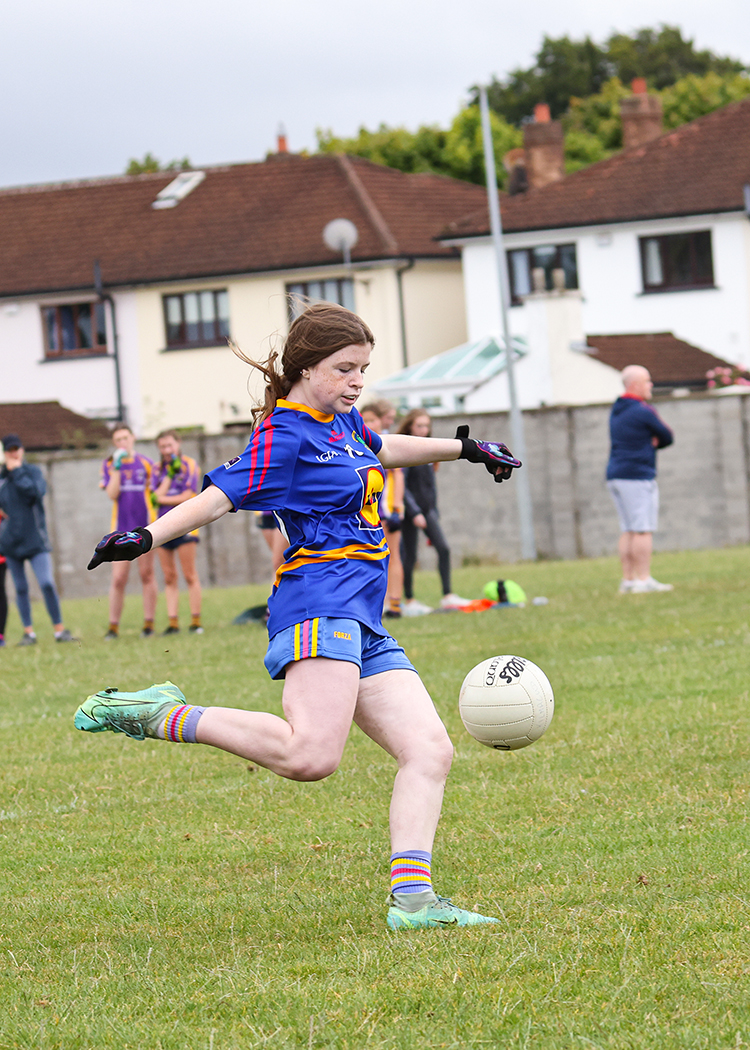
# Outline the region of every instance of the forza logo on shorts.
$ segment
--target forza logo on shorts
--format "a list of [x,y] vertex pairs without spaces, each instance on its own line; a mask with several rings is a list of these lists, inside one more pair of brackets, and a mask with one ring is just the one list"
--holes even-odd
[[339,639],[350,641],[353,639],[350,633],[339,631],[333,631],[333,637]]

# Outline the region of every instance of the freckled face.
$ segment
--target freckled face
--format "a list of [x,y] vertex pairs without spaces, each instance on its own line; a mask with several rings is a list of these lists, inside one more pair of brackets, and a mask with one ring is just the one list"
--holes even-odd
[[371,348],[369,344],[349,346],[336,351],[308,370],[308,374],[299,379],[290,392],[289,399],[306,405],[324,414],[349,413],[359,397],[364,385],[365,373],[370,361]]

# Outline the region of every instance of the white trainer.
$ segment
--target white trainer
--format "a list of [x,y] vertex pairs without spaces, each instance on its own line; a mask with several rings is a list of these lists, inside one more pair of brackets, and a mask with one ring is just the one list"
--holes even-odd
[[645,580],[635,580],[631,589],[631,593],[637,594],[642,593],[667,592],[674,590],[673,585],[659,582],[652,577],[650,577]]
[[442,598],[440,604],[440,608],[443,610],[452,610],[459,609],[469,604],[471,600],[463,598],[453,593],[449,593]]
[[619,586],[618,591],[619,594],[625,594],[632,593],[633,586],[636,581],[630,580],[622,579]]
[[434,612],[433,608],[426,605],[414,599],[402,601],[402,615],[406,617],[414,617],[428,614]]

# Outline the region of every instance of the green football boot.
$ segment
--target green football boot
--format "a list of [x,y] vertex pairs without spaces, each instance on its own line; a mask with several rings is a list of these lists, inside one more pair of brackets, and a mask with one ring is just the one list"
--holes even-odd
[[122,692],[115,688],[108,688],[88,697],[75,713],[74,724],[77,729],[88,732],[99,732],[109,730],[123,733],[133,739],[142,740],[148,737],[156,738],[158,726],[163,723],[172,708],[186,704],[185,698],[180,689],[169,681],[137,692]]
[[391,894],[387,922],[388,926],[393,930],[432,928],[458,926],[462,927],[489,924],[500,924],[498,919],[486,916],[459,908],[451,903],[450,899],[437,897],[416,911],[407,911],[398,906],[396,899]]

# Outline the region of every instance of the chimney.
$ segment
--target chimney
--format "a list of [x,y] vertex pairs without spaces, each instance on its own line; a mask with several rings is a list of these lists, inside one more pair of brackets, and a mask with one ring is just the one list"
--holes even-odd
[[526,168],[529,187],[533,189],[540,188],[563,178],[564,174],[564,144],[562,124],[558,121],[551,121],[549,106],[545,103],[538,103],[534,110],[534,121],[524,126],[524,146],[526,154]]
[[635,78],[631,85],[633,94],[621,100],[620,106],[623,128],[623,147],[627,148],[640,145],[660,136],[663,132],[662,121],[662,107],[660,97],[648,93],[647,85],[644,78]]
[[284,154],[288,153],[288,149],[286,131],[284,124],[279,124],[277,135],[277,154]]

